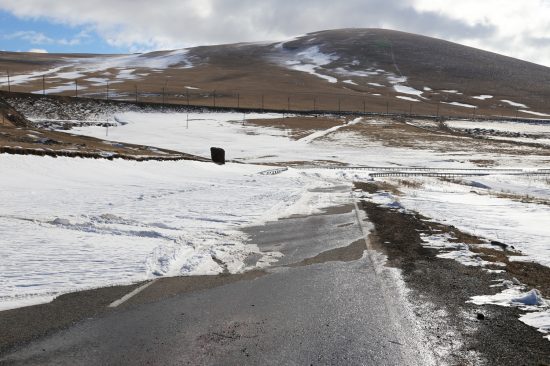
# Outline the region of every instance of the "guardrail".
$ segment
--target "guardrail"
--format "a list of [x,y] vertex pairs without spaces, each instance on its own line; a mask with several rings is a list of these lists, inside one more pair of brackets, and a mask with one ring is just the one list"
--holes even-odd
[[272,169],[260,172],[257,174],[264,175],[273,175],[278,174],[284,171],[287,171],[288,169],[287,167],[283,167],[283,168]]
[[[439,168],[417,167],[389,167],[355,166],[297,166],[293,168],[300,169],[324,169],[347,170],[359,170],[382,171],[453,171],[476,172],[524,172],[524,169],[488,168]],[[550,169],[546,170],[550,171]]]

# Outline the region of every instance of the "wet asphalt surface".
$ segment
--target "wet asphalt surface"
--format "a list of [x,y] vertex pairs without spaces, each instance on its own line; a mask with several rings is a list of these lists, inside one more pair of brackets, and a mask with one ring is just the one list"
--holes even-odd
[[[425,365],[413,327],[397,304],[387,299],[396,299],[397,295],[381,285],[382,278],[375,271],[372,261],[364,252],[366,247],[353,204],[332,208],[321,214],[286,219],[247,229],[251,242],[259,245],[260,249],[281,251],[285,255],[277,265],[258,276],[212,288],[186,292],[132,306],[125,304],[121,310],[90,315],[71,325],[15,347],[0,356],[0,364],[13,365],[96,365],[143,364],[166,365],[326,365],[330,364],[409,365]],[[155,291],[156,282],[130,301],[145,299]]]

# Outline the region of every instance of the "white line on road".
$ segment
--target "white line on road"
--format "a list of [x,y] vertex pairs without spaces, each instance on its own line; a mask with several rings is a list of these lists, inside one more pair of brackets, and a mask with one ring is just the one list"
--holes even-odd
[[109,307],[116,307],[123,303],[132,297],[146,288],[158,280],[159,279],[155,279],[141,286],[130,293],[124,296],[120,299],[115,301],[108,306]]

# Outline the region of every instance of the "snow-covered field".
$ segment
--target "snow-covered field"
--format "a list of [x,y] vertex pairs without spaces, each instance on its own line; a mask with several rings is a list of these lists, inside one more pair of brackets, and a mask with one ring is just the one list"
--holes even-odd
[[[226,270],[234,274],[246,270],[244,258],[251,253],[258,253],[258,247],[246,243],[239,228],[299,212],[313,212],[345,199],[326,193],[312,193],[313,188],[358,181],[369,180],[368,171],[309,169],[290,169],[277,175],[261,175],[256,173],[272,168],[269,164],[297,161],[331,160],[347,164],[368,166],[399,165],[456,168],[469,168],[475,165],[454,160],[463,156],[424,150],[385,147],[381,142],[370,140],[346,128],[355,124],[385,124],[380,121],[358,119],[294,141],[288,131],[249,124],[245,120],[282,117],[268,114],[249,115],[208,113],[176,114],[131,112],[115,114],[116,120],[125,123],[109,130],[109,140],[160,147],[208,157],[210,146],[225,148],[227,158],[260,165],[229,163],[224,166],[190,161],[168,162],[136,162],[7,155],[0,155],[3,176],[0,195],[0,243],[4,260],[0,265],[0,310],[48,301],[60,293],[84,289],[139,281],[159,276],[205,274],[215,274]],[[527,258],[550,266],[550,254],[545,245],[550,233],[543,223],[549,207],[470,193],[471,187],[460,185],[447,186],[432,178],[425,178],[425,189],[408,192],[399,200],[406,209],[412,209],[465,230],[510,244],[527,254]],[[493,188],[548,198],[550,191],[546,182],[503,176],[478,178],[476,182]],[[106,134],[103,127],[78,127],[67,132],[103,138]],[[263,254],[259,267],[277,260],[278,253]],[[484,158],[473,153],[468,158]]]

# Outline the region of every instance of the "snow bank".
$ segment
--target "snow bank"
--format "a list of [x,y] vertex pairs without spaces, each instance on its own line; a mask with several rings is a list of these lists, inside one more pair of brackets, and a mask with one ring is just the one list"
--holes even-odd
[[[265,170],[265,166],[234,164],[219,165],[191,161],[169,162],[136,162],[25,156],[2,154],[0,158],[3,174],[0,196],[0,247],[5,261],[0,262],[0,307],[5,309],[51,298],[59,293],[118,284],[125,284],[165,275],[217,274],[226,271],[237,273],[246,270],[243,259],[252,253],[262,255],[261,263],[276,260],[278,253],[261,254],[256,246],[245,244],[246,238],[235,229],[247,224],[275,219],[300,199],[309,186],[327,186],[327,182],[315,182],[305,177],[262,176],[255,173]],[[226,264],[221,267],[213,258],[221,260]]]

